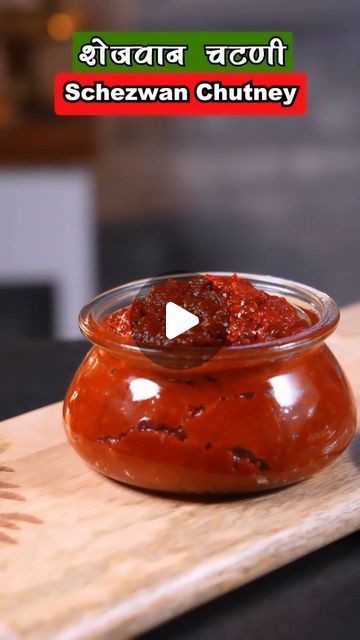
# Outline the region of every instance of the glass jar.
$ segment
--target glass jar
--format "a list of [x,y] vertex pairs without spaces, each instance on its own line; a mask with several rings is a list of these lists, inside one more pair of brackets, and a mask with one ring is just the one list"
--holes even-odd
[[122,343],[121,338],[103,327],[101,321],[107,315],[129,304],[146,281],[133,282],[102,294],[82,309],[79,321],[82,332],[93,344],[71,383],[64,402],[64,420],[66,433],[72,446],[96,470],[116,480],[147,489],[176,493],[217,494],[248,492],[274,488],[303,480],[331,463],[345,450],[355,432],[355,405],[349,385],[339,364],[324,341],[338,324],[339,311],[334,301],[327,295],[307,286],[283,279],[247,274],[238,274],[268,293],[283,296],[297,308],[315,318],[312,326],[296,335],[270,342],[243,346],[225,346],[210,360],[195,368],[174,370],[179,352],[165,351],[163,367],[151,361],[153,351]]

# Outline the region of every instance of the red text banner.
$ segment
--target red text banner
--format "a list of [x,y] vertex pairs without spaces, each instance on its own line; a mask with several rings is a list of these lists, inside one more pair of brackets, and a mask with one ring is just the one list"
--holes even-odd
[[302,73],[184,73],[180,74],[154,73],[72,73],[58,73],[55,79],[55,111],[57,115],[70,116],[152,116],[156,115],[169,116],[227,116],[299,116],[307,114],[307,82],[306,75]]

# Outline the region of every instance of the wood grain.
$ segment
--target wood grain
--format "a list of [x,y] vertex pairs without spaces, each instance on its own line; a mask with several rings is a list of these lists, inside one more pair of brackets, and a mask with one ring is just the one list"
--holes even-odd
[[[220,502],[183,501],[146,494],[115,483],[93,472],[81,461],[64,440],[59,403],[1,423],[0,432],[0,550],[0,639],[73,640],[83,638],[129,638],[199,604],[226,592],[328,543],[358,529],[360,524],[360,433],[343,457],[326,470],[304,483],[269,494]],[[360,404],[360,304],[344,310],[340,327],[329,342],[344,365]]]

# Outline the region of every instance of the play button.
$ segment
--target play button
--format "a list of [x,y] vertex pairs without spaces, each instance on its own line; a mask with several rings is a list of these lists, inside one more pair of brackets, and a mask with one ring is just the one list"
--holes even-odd
[[225,343],[229,311],[224,297],[210,277],[203,274],[178,272],[169,274],[163,274],[139,283],[136,293],[131,305],[130,318],[131,333],[134,342],[145,356],[160,367],[179,370],[199,367],[214,357]]
[[168,302],[166,305],[166,337],[171,340],[184,333],[199,324],[200,320],[196,315],[188,311],[182,307],[172,302]]

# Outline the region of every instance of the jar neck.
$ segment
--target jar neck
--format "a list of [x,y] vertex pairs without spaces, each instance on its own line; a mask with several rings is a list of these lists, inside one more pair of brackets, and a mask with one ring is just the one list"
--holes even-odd
[[[248,366],[295,356],[319,345],[333,332],[339,320],[339,311],[335,302],[326,294],[296,282],[273,277],[239,273],[239,277],[246,279],[254,286],[271,294],[285,297],[288,301],[300,310],[313,314],[315,321],[306,329],[293,336],[262,343],[248,345],[224,346],[210,362],[208,366]],[[175,369],[178,361],[180,369],[186,369],[186,361],[194,361],[194,347],[168,348],[159,348],[153,349],[143,348],[141,352],[137,346],[125,343],[119,336],[105,328],[103,322],[104,317],[132,303],[139,290],[147,283],[146,279],[125,285],[104,293],[96,298],[82,309],[79,320],[80,327],[84,335],[95,344],[108,351],[132,362],[135,366],[140,362],[144,367],[144,358],[151,360],[156,351],[156,361],[162,362],[164,367]],[[206,366],[206,347],[196,347],[203,350],[204,364],[199,367]],[[168,275],[158,279],[159,283],[167,281]],[[212,275],[229,276],[232,274],[216,273]]]

